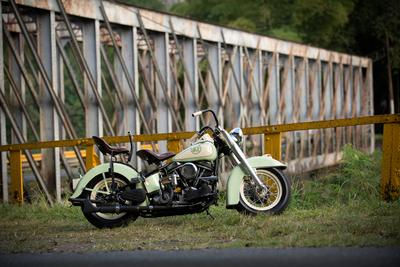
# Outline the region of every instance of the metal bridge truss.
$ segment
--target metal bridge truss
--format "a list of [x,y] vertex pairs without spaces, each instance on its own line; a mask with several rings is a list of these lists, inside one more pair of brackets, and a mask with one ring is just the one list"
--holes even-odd
[[[192,119],[191,112],[210,107],[216,111],[221,122],[228,128],[289,123],[373,115],[372,74],[372,61],[367,59],[199,22],[180,17],[102,0],[43,0],[39,1],[21,0],[2,0],[0,6],[2,17],[0,24],[0,120],[1,144],[67,139],[96,135],[124,135],[129,131],[135,134],[149,134],[167,132],[192,131],[207,123],[210,118]],[[373,127],[368,125],[342,128],[293,132],[284,135],[282,154],[284,162],[295,162],[296,171],[307,170],[321,165],[335,163],[339,159],[341,147],[347,142],[371,152],[374,147]],[[61,165],[68,176],[74,176],[62,148],[42,149],[40,167],[34,160],[30,151],[25,151],[26,157],[40,185],[51,192],[55,190],[57,199],[61,198]],[[247,137],[245,149],[249,155],[262,153],[264,139],[259,135]],[[8,199],[7,153],[1,152],[1,168],[3,199]],[[82,170],[85,166],[78,147],[73,147]],[[166,150],[166,141],[159,141],[159,150]]]

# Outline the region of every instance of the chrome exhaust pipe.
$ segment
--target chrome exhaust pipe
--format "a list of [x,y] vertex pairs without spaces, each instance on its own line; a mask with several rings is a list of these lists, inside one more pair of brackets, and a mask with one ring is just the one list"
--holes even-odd
[[142,211],[145,212],[169,210],[172,209],[177,210],[188,209],[197,207],[202,205],[199,203],[191,205],[169,206],[132,206],[116,204],[113,205],[95,206],[87,199],[81,201],[83,208],[83,213],[94,213],[98,212],[105,213],[114,213],[118,214],[124,212],[137,213]]

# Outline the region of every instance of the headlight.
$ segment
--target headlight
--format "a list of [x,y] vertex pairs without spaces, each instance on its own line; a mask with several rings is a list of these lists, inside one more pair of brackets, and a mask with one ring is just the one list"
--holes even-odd
[[235,128],[231,130],[230,133],[229,133],[234,140],[240,148],[242,146],[243,142],[243,133],[241,129],[242,128]]

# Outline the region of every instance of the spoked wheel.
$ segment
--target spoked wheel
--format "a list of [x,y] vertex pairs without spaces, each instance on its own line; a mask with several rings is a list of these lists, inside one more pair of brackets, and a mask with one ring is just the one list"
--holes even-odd
[[[112,178],[106,174],[102,174],[92,180],[87,187],[88,190],[85,191],[85,198],[87,198],[92,202],[94,206],[97,206],[96,202],[106,202],[107,205],[112,205],[117,203],[110,198],[111,192]],[[99,228],[112,228],[121,226],[126,224],[131,220],[135,220],[137,217],[137,215],[130,213],[122,212],[124,213],[104,213],[98,212],[96,213],[84,213],[84,215],[89,222],[95,226]],[[129,189],[127,181],[123,178],[115,177],[114,179],[118,190]],[[130,204],[127,200],[125,204]]]
[[268,189],[264,189],[259,186],[248,176],[244,178],[240,186],[240,200],[236,210],[247,214],[268,213],[275,213],[273,214],[281,213],[288,205],[290,197],[290,184],[289,180],[282,172],[277,169],[271,168],[273,169],[257,169],[256,172],[257,175],[267,188]]

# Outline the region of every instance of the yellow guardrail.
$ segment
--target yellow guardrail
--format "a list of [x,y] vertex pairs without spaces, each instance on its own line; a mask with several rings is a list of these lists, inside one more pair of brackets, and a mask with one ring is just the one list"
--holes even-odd
[[[389,200],[398,199],[400,194],[400,114],[392,115],[381,115],[344,119],[307,122],[288,124],[243,128],[244,135],[253,135],[260,134],[264,135],[264,152],[270,154],[275,158],[281,159],[281,133],[285,132],[306,130],[332,128],[361,125],[376,124],[384,124],[383,145],[383,155],[381,185],[381,195],[383,199]],[[11,189],[15,198],[19,202],[23,202],[22,151],[48,148],[82,146],[86,146],[86,166],[87,170],[95,166],[98,161],[95,151],[94,143],[91,138],[82,138],[82,139],[50,141],[31,143],[6,145],[0,146],[0,151],[10,151],[10,163]],[[195,132],[180,132],[178,133],[168,133],[144,135],[137,135],[133,137],[134,142],[144,142],[167,141],[168,150],[175,152],[179,152],[182,147],[183,140],[191,138]],[[129,136],[104,137],[104,139],[111,144],[116,143],[129,143]]]
[[[68,160],[75,160],[77,159],[76,155],[74,151],[64,151],[63,153],[65,158]],[[32,157],[36,163],[40,163],[42,160],[42,154],[40,153],[36,153],[32,154]],[[23,168],[29,168],[28,165],[29,162],[26,156],[24,155],[22,155],[22,160]],[[140,147],[142,149],[147,149],[152,150],[153,148],[154,147],[150,144],[141,144]],[[80,150],[79,152],[83,159],[86,159],[86,150]],[[155,148],[158,149],[158,145],[155,145]],[[97,161],[99,160],[94,160]]]

